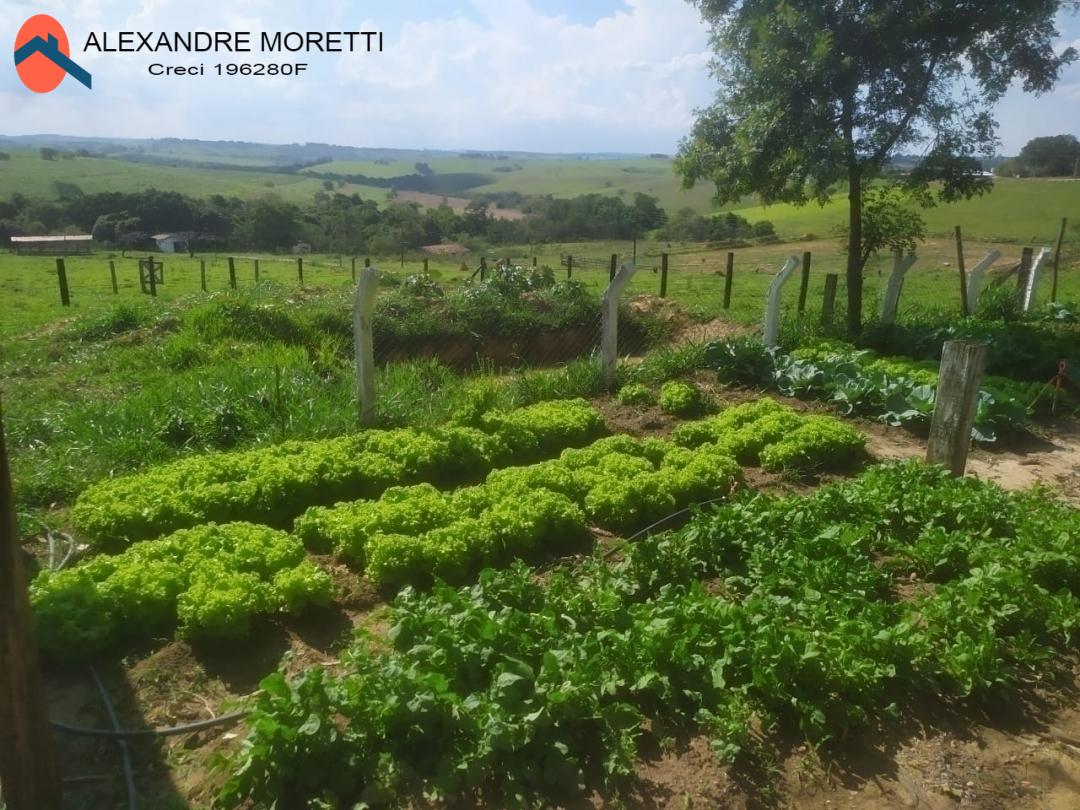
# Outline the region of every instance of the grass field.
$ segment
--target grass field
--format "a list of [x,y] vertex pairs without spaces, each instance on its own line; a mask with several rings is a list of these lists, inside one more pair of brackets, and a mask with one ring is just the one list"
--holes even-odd
[[[842,255],[833,239],[759,246],[735,250],[732,303],[727,313],[722,306],[726,252],[698,244],[638,243],[638,271],[630,283],[628,295],[659,294],[660,252],[669,251],[668,297],[703,322],[720,316],[738,323],[753,324],[761,321],[768,284],[789,255],[811,251],[812,260],[807,309],[812,313],[819,312],[827,273],[841,275],[837,298],[838,314],[845,299]],[[0,293],[7,304],[0,310],[0,336],[20,335],[58,319],[108,309],[118,301],[142,301],[148,298],[139,289],[137,255],[98,254],[68,258],[65,262],[72,304],[66,311],[60,304],[55,258],[0,255]],[[352,287],[352,256],[304,256],[305,292],[301,292],[295,257],[234,254],[238,288],[247,289],[255,286],[255,258],[260,260],[260,280],[306,295],[316,290]],[[552,266],[558,278],[566,278],[560,257],[570,254],[579,258],[572,276],[600,294],[608,279],[607,263],[614,252],[621,261],[631,258],[632,245],[622,242],[590,242],[553,245],[508,247],[487,254],[489,265],[502,256],[529,267],[535,255],[538,266]],[[906,278],[900,305],[901,318],[907,309],[933,307],[960,309],[953,240],[931,237],[919,250],[920,258]],[[167,277],[158,292],[161,304],[200,292],[200,261],[205,262],[207,291],[224,291],[230,286],[226,255],[195,257],[161,255]],[[1063,249],[1058,301],[1080,301],[1080,239],[1071,234]],[[451,288],[464,283],[480,260],[477,254],[454,258],[429,257],[429,272],[437,282]],[[991,249],[1002,253],[994,268],[1005,268],[1019,260],[1019,245],[971,239],[965,243],[965,258],[969,269]],[[868,264],[865,286],[867,315],[877,312],[892,260],[881,256]],[[372,259],[382,273],[403,274],[423,272],[423,256],[408,254],[403,265],[398,256]],[[1035,302],[1047,301],[1051,288],[1049,265],[1040,277]],[[793,308],[798,295],[797,278],[784,289],[785,306]],[[115,261],[119,293],[112,294],[109,260]]]
[[[297,174],[143,165],[116,158],[83,158],[42,160],[37,151],[13,151],[11,160],[0,162],[0,199],[15,193],[43,197],[56,197],[56,181],[73,182],[84,192],[135,191],[150,187],[198,196],[217,194],[250,198],[272,193],[294,202],[306,202],[323,189],[322,172],[388,177],[415,173],[415,161],[402,159],[383,164],[372,161],[334,161]],[[683,190],[669,159],[632,158],[612,159],[574,157],[489,159],[417,153],[417,159],[426,161],[438,175],[458,175],[446,178],[452,188],[445,193],[459,196],[488,192],[515,192],[569,197],[589,193],[617,195],[629,202],[637,191],[657,197],[670,214],[686,206],[704,214],[712,211],[712,186],[704,183],[690,190]],[[969,237],[995,241],[1049,242],[1055,239],[1060,218],[1080,210],[1080,180],[1028,179],[1000,179],[989,194],[968,201],[931,208],[924,213],[930,235],[945,235],[959,223]],[[722,209],[735,210],[751,221],[770,220],[782,238],[829,237],[846,218],[846,199],[840,194],[825,206],[760,205],[750,196]],[[178,147],[175,152],[154,152],[163,156],[257,166],[267,162],[259,158],[225,157]],[[384,202],[387,189],[348,183],[336,191]],[[473,176],[489,178],[484,185],[469,185]],[[470,187],[456,189],[461,181]]]
[[[7,198],[16,192],[31,197],[56,198],[56,181],[74,183],[85,193],[108,192],[134,192],[149,188],[177,192],[196,197],[219,195],[252,198],[272,193],[294,202],[310,201],[315,193],[323,189],[322,180],[305,176],[253,171],[239,171],[144,165],[113,158],[79,157],[67,159],[43,160],[37,152],[12,152],[10,160],[0,161],[0,197]],[[386,199],[386,190],[365,186],[347,185],[339,191],[381,201]]]

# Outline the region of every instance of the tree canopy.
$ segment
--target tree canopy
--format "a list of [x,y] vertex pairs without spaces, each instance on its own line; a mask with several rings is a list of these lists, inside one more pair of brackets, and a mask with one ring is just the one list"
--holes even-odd
[[1037,176],[1058,177],[1080,175],[1080,142],[1075,135],[1068,134],[1037,137],[1027,143],[1016,158],[1001,163],[996,172],[1001,175]]
[[1072,48],[1056,53],[1054,17],[1060,8],[1078,6],[1070,0],[832,0],[692,0],[709,26],[716,57],[712,67],[720,86],[715,103],[700,112],[690,135],[681,145],[676,166],[689,186],[698,181],[714,181],[719,204],[756,193],[764,203],[826,203],[839,187],[846,187],[849,199],[847,281],[849,331],[861,329],[863,249],[863,189],[883,173],[890,156],[899,150],[919,151],[921,157],[901,181],[919,202],[950,201],[987,191],[991,181],[982,174],[979,156],[992,156],[998,144],[992,106],[1015,80],[1028,92],[1041,93],[1052,88],[1062,67],[1077,57]]

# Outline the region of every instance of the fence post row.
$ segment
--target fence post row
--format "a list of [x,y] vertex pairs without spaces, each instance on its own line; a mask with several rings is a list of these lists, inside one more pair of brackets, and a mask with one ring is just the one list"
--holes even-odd
[[357,288],[353,314],[355,360],[357,372],[357,394],[360,424],[364,426],[373,425],[375,420],[375,390],[374,381],[375,373],[373,327],[373,316],[377,287],[378,274],[376,268],[368,266],[363,269]]
[[897,313],[899,300],[902,289],[904,278],[907,272],[916,261],[916,257],[913,253],[905,257],[898,249],[894,254],[894,268],[888,280],[882,303],[881,316],[881,323],[890,324],[894,322]]
[[780,317],[780,300],[783,287],[799,264],[799,257],[795,255],[790,255],[780,270],[771,281],[768,291],[768,296],[765,313],[763,336],[763,340],[766,346],[775,346],[778,338]]
[[821,316],[821,322],[826,325],[831,323],[834,317],[836,293],[838,285],[839,275],[834,273],[830,273],[825,275],[825,283]]
[[801,279],[797,311],[799,315],[804,315],[809,284],[812,255],[810,251],[803,252]]
[[973,423],[977,409],[981,378],[988,354],[988,344],[964,341],[948,341],[944,343],[934,410],[932,418],[926,458],[928,463],[945,465],[954,476],[962,476],[964,472]]
[[967,279],[967,290],[966,294],[968,315],[974,313],[977,308],[977,301],[985,271],[1001,256],[999,251],[994,250],[989,253],[973,267]]
[[636,265],[632,262],[624,262],[603,294],[601,312],[601,371],[604,385],[609,388],[613,387],[616,379],[618,348],[618,304],[622,293],[636,269]]
[[728,252],[727,257],[725,280],[724,290],[723,307],[726,310],[730,308],[733,281],[734,263],[735,252]]

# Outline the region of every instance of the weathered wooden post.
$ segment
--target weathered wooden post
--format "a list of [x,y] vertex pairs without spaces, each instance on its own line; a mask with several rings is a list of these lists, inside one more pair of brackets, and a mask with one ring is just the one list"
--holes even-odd
[[988,354],[988,344],[965,341],[948,341],[944,343],[926,458],[927,462],[946,466],[955,477],[964,474],[972,427],[977,410],[981,378]]
[[256,283],[260,283],[260,260],[257,258],[253,260],[254,262],[254,278]]
[[1033,248],[1029,247],[1024,247],[1022,251],[1017,277],[1017,295],[1022,304],[1028,277],[1033,261]]
[[234,290],[237,289],[237,281],[235,267],[235,262],[233,257],[228,257],[227,261],[228,265],[230,288]]
[[297,258],[297,266],[298,280],[300,285],[303,285],[304,281],[303,270],[303,258],[299,256]]
[[481,282],[485,281],[486,273],[486,258],[481,255],[480,260],[479,274]]
[[726,310],[730,308],[733,282],[734,260],[735,252],[728,252],[727,257],[725,280],[723,299],[723,308]]
[[118,295],[118,285],[114,259],[109,261],[110,279],[113,293]]
[[147,257],[148,280],[150,293],[151,297],[156,297],[157,293],[157,280],[153,256]]
[[0,662],[0,780],[0,790],[8,810],[59,810],[61,803],[61,784],[49,729],[36,649],[21,546],[18,541],[12,486],[5,445],[2,418],[0,413]]
[[976,313],[978,297],[984,273],[1001,255],[999,251],[994,250],[989,253],[973,267],[968,277],[966,296],[968,314]]
[[356,257],[351,257],[351,279],[354,283],[356,280]]
[[961,305],[962,316],[966,317],[970,315],[970,310],[969,303],[966,292],[967,290],[967,284],[961,226],[957,225],[954,230],[955,236],[957,255],[957,263],[960,283]]
[[801,279],[797,311],[799,315],[803,315],[805,311],[806,302],[810,277],[810,273],[812,254],[809,250],[803,253]]
[[659,296],[666,299],[668,278],[668,264],[669,260],[668,253],[661,253],[661,267],[660,290]]
[[1059,264],[1062,244],[1066,229],[1067,222],[1067,218],[1063,217],[1054,255],[1052,283],[1050,302],[1056,302],[1058,285]]
[[200,259],[200,282],[202,292],[207,292],[206,275],[206,267],[205,260]]
[[429,258],[424,256],[423,261],[423,273],[426,275],[429,271]]
[[359,417],[361,426],[372,426],[375,420],[375,392],[374,379],[375,373],[373,328],[373,314],[375,303],[378,276],[376,268],[366,266],[361,274],[356,294],[353,316],[355,361],[357,373],[357,394],[359,406]]
[[916,257],[913,253],[905,257],[898,249],[894,254],[894,266],[887,283],[880,316],[882,324],[890,324],[894,322],[898,309],[898,303],[906,273],[916,261]]
[[532,265],[535,269],[538,265],[538,257],[534,255],[532,258]]
[[70,306],[70,296],[66,271],[65,260],[61,258],[57,258],[56,263],[59,287],[60,298],[62,306],[66,307]]
[[834,273],[830,273],[825,275],[825,282],[821,318],[822,324],[830,324],[833,320],[835,308],[835,302],[838,284],[839,275]]
[[618,267],[618,258],[617,254],[611,254],[610,258],[609,273],[609,283],[614,280]]
[[788,257],[782,268],[773,278],[769,287],[764,319],[763,340],[766,346],[776,346],[779,332],[781,294],[783,287],[799,264],[799,256],[793,255]]
[[622,293],[636,269],[634,262],[626,262],[621,266],[603,294],[601,316],[601,369],[603,382],[609,389],[615,385],[618,351],[618,305]]
[[364,262],[364,267],[367,268],[371,266],[371,261],[369,257],[365,257]]
[[573,262],[573,256],[568,254],[566,263],[567,269],[567,280],[571,279],[572,274]]

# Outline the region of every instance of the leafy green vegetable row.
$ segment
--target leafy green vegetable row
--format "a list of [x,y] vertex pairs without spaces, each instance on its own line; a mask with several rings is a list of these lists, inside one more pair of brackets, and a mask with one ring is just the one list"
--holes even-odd
[[297,613],[309,604],[328,604],[332,594],[329,576],[307,559],[302,543],[285,532],[245,522],[185,529],[161,539],[139,543],[115,556],[100,556],[72,568],[56,572],[44,571],[33,582],[30,589],[39,645],[49,655],[57,659],[74,658],[96,653],[124,640],[140,640],[177,631],[182,638],[241,639],[248,634],[252,618],[257,614],[282,612]]
[[332,552],[367,568],[368,574],[382,586],[429,583],[433,576],[457,583],[485,565],[504,564],[508,559],[558,547],[584,536],[587,522],[614,532],[628,532],[663,518],[688,505],[728,493],[741,474],[736,460],[779,470],[842,465],[862,456],[864,440],[860,433],[830,417],[804,417],[770,399],[729,409],[713,419],[678,426],[674,441],[616,436],[601,439],[586,448],[565,450],[558,459],[527,466],[492,471],[483,484],[444,494],[429,485],[393,488],[380,499],[312,508],[296,520],[295,531],[310,549]]
[[[1030,674],[1052,672],[1056,652],[1071,648],[1080,618],[1080,513],[1041,492],[1013,494],[974,479],[952,479],[939,469],[904,463],[875,468],[854,481],[824,487],[811,496],[780,498],[752,493],[694,519],[686,528],[633,543],[622,562],[597,558],[539,581],[526,566],[485,571],[473,588],[437,587],[427,595],[406,588],[391,608],[390,648],[361,639],[342,659],[347,668],[334,675],[316,668],[289,682],[279,673],[264,680],[250,719],[250,730],[220,797],[223,805],[408,803],[410,797],[522,807],[555,805],[603,779],[614,790],[631,774],[638,748],[660,729],[694,724],[711,736],[714,752],[727,760],[754,745],[749,729],[796,725],[815,741],[892,713],[920,696],[984,694]],[[931,579],[912,588],[911,572]]]
[[509,559],[560,549],[587,535],[587,521],[615,531],[629,530],[661,518],[686,505],[729,492],[741,473],[737,463],[728,455],[709,446],[692,451],[658,439],[637,440],[623,435],[602,439],[587,448],[566,450],[558,459],[526,467],[506,468],[492,472],[484,483],[445,494],[428,485],[392,488],[379,500],[340,504],[332,508],[314,507],[296,520],[295,531],[308,547],[320,551],[332,551],[358,565],[366,565],[368,575],[382,586],[429,584],[433,576],[458,583],[484,566],[505,564]]
[[270,447],[234,453],[193,456],[134,475],[102,481],[82,492],[71,513],[78,531],[102,547],[113,548],[203,523],[245,520],[282,527],[308,507],[348,499],[377,497],[386,489],[397,484],[426,481],[453,482],[476,477],[497,466],[548,457],[565,448],[585,444],[604,430],[598,411],[583,399],[541,403],[506,413],[492,412],[478,418],[475,426],[453,425],[435,429],[407,428],[369,431],[321,441],[290,441]]
[[[828,342],[816,347],[805,347],[786,354],[746,339],[732,339],[711,344],[706,351],[706,363],[717,370],[723,380],[771,387],[788,396],[811,397],[831,401],[845,414],[866,414],[891,425],[928,423],[933,411],[937,382],[937,364],[897,358],[876,358],[868,351],[857,351],[836,342]],[[1032,405],[1045,386],[989,376],[983,380],[972,436],[976,441],[993,442],[1002,429],[1021,429],[1035,411]],[[1036,407],[1048,408],[1052,400],[1048,391]]]

